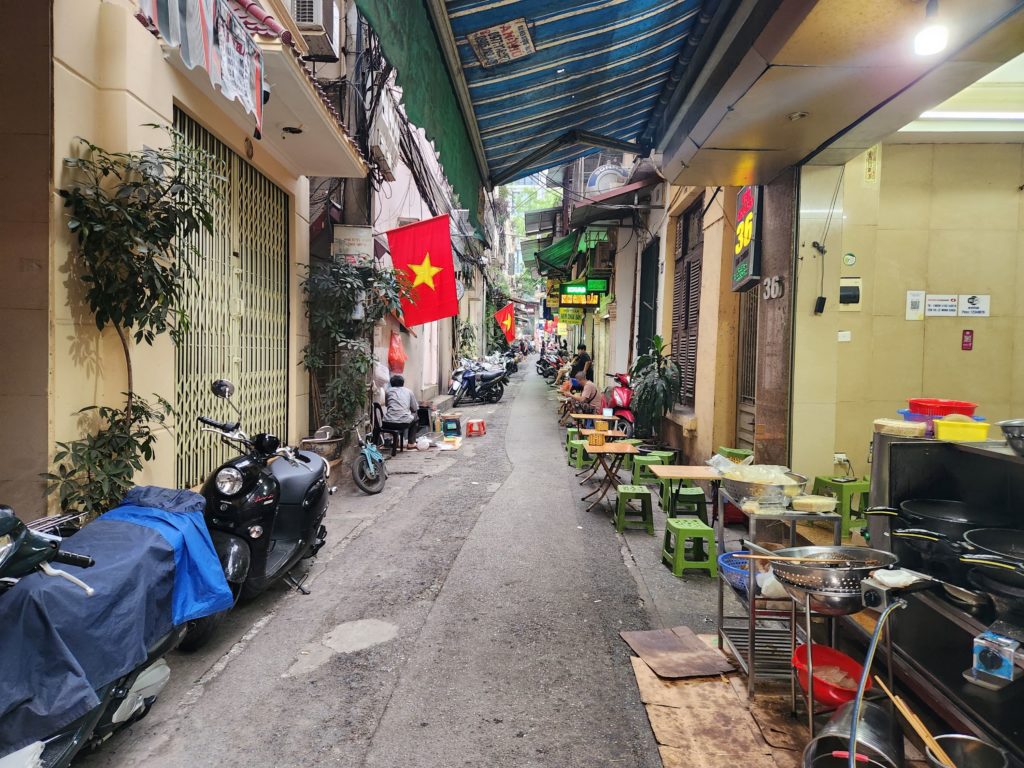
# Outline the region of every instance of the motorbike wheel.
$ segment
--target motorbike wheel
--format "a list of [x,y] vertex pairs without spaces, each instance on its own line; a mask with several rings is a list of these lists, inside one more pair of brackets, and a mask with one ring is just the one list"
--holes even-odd
[[465,394],[465,387],[461,386],[455,396],[453,403],[453,407],[459,406],[463,399]]
[[485,397],[486,401],[490,403],[496,403],[500,401],[504,393],[504,384],[498,383],[488,391]]
[[364,492],[371,495],[379,493],[383,490],[386,480],[386,476],[382,462],[375,462],[375,476],[370,476],[367,465],[367,461],[363,456],[359,456],[357,460],[352,467],[352,474],[355,484]]
[[222,611],[215,614],[197,619],[188,622],[185,636],[178,645],[178,649],[187,653],[192,653],[199,650],[207,644],[226,615],[228,611]]
[[543,376],[545,375],[546,370],[543,366],[538,363],[535,367],[535,369],[538,375]]
[[625,435],[625,439],[633,438],[634,424],[625,419],[619,419],[616,424],[616,429],[624,433]]

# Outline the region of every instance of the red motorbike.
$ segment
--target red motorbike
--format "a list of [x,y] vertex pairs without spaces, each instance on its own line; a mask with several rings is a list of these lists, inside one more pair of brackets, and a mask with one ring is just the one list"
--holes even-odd
[[627,438],[632,437],[634,432],[635,418],[631,408],[631,402],[633,394],[628,374],[622,373],[609,373],[605,375],[614,380],[617,385],[607,388],[601,397],[600,409],[610,408],[616,420],[615,428],[625,434]]

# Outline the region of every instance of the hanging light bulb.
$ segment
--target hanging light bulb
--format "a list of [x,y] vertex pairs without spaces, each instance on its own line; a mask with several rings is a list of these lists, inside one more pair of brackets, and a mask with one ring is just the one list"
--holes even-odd
[[914,39],[914,50],[917,55],[928,56],[936,54],[942,51],[947,47],[949,34],[947,26],[938,20],[938,0],[927,0],[925,25],[917,34]]

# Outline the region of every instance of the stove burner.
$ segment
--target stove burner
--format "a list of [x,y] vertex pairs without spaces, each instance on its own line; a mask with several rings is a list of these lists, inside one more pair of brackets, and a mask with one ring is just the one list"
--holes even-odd
[[980,569],[972,569],[968,575],[968,579],[974,587],[987,593],[991,598],[998,618],[1018,627],[1024,627],[1024,589],[1011,586],[987,576]]

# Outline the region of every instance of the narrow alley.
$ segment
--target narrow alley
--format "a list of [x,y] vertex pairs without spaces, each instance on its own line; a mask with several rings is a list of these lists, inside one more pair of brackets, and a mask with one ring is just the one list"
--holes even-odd
[[312,568],[310,597],[278,589],[232,614],[217,641],[195,655],[171,654],[172,679],[148,716],[81,763],[92,768],[123,766],[370,766],[660,766],[619,629],[646,629],[651,622],[627,553],[603,511],[585,512],[572,470],[567,467],[546,384],[532,372],[518,375],[500,404],[470,408],[488,422],[486,437],[466,440],[458,453],[401,454],[390,462],[393,473],[384,494],[367,498],[345,479],[328,512],[329,542]]

